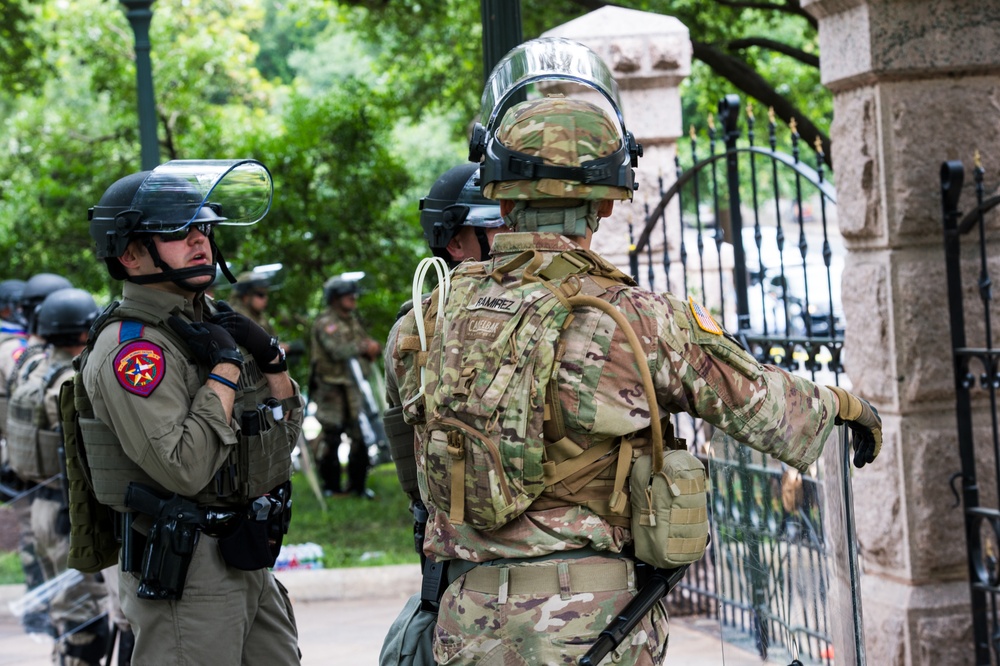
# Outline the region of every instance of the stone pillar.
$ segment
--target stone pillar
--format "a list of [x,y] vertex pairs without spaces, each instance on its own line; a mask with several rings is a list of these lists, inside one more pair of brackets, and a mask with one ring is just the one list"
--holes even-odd
[[[836,96],[831,137],[839,207],[839,223],[849,252],[843,278],[843,305],[847,322],[845,349],[847,373],[855,391],[873,402],[883,417],[885,442],[879,459],[853,476],[863,582],[863,606],[868,664],[945,666],[974,664],[962,509],[955,508],[948,478],[960,469],[942,238],[939,168],[942,160],[961,159],[970,175],[974,151],[981,151],[987,171],[1000,172],[1000,13],[995,2],[923,0],[802,0],[802,6],[819,20],[822,81]],[[961,203],[966,210],[972,205],[972,192],[966,192]]]
[[[659,202],[658,178],[662,175],[665,189],[674,182],[676,145],[682,131],[679,85],[690,73],[691,47],[688,29],[674,17],[607,6],[546,32],[544,36],[561,37],[585,44],[599,55],[611,70],[620,88],[623,114],[628,128],[643,147],[644,153],[636,173],[639,186],[632,203],[622,202],[616,205],[613,216],[603,221],[599,232],[594,238],[593,249],[628,273],[629,226],[635,238],[642,232],[647,212]],[[652,242],[653,256],[662,256],[663,239],[661,235]],[[667,212],[674,216],[667,228],[679,229],[676,207]],[[665,289],[662,268],[656,276],[658,288]]]

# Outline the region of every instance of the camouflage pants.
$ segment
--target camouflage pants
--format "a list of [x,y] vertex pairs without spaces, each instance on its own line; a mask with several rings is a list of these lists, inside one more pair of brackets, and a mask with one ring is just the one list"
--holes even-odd
[[[587,652],[600,633],[636,594],[634,566],[630,561],[604,557],[589,557],[575,560],[548,560],[535,564],[480,566],[460,577],[448,587],[442,598],[433,646],[435,663],[445,666],[551,666],[559,664],[576,664]],[[660,602],[610,656],[612,663],[621,666],[651,666],[664,663],[669,627],[665,609]]]

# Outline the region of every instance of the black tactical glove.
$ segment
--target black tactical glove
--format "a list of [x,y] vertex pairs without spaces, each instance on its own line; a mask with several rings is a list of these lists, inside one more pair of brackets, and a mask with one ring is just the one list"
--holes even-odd
[[232,310],[226,302],[216,302],[219,312],[210,318],[210,321],[220,326],[230,333],[235,341],[247,349],[252,355],[263,372],[267,374],[279,373],[287,370],[284,352],[279,345],[277,339],[269,335],[260,325],[243,315]]
[[851,429],[854,452],[853,464],[859,468],[874,461],[880,451],[882,443],[881,420],[875,408],[865,400],[850,393],[839,387],[829,386],[832,391],[837,394],[840,402],[839,412],[836,421],[838,425],[845,423]]
[[230,363],[242,368],[243,358],[232,335],[222,327],[210,322],[188,322],[176,315],[171,315],[168,319],[169,326],[184,339],[196,359],[213,367],[221,362]]

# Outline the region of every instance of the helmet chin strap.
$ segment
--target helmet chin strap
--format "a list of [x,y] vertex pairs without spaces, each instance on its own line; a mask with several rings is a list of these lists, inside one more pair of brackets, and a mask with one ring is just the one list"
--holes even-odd
[[[221,252],[213,238],[209,239],[212,255],[215,259],[214,263],[203,265],[176,269],[168,265],[160,256],[152,238],[142,240],[153,260],[154,266],[161,269],[161,273],[138,276],[130,276],[126,278],[133,283],[143,285],[171,281],[180,288],[193,293],[203,292],[214,283],[216,276],[216,264],[231,284],[235,284],[236,280],[223,259]],[[211,280],[201,284],[194,284],[189,281],[193,278],[211,276]]]
[[490,246],[489,239],[484,228],[480,227],[475,227],[474,229],[476,237],[480,246],[480,261],[485,261],[489,258],[491,249]]

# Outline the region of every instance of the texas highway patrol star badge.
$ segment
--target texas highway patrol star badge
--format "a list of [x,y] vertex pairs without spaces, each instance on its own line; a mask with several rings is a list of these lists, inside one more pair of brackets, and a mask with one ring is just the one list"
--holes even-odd
[[150,395],[163,379],[165,366],[162,348],[154,343],[144,340],[128,343],[117,355],[114,361],[114,371],[119,382],[128,392],[144,397]]

